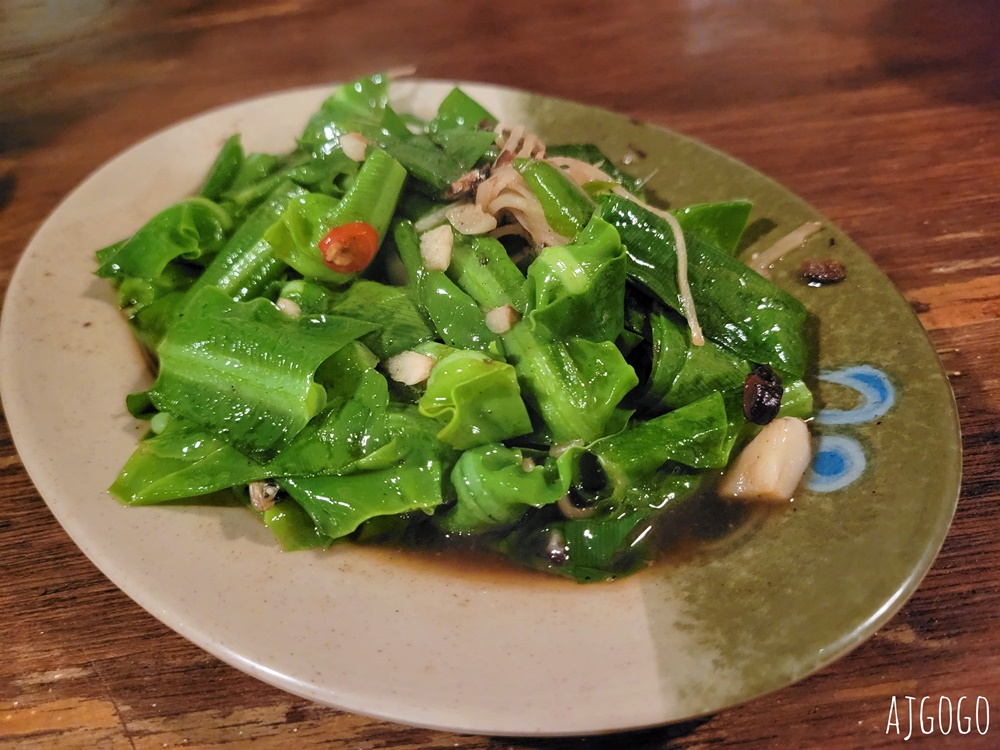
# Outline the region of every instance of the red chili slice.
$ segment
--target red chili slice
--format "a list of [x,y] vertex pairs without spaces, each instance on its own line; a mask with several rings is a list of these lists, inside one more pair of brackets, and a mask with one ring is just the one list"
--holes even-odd
[[332,228],[318,244],[324,264],[333,270],[342,273],[354,273],[362,270],[370,264],[376,254],[379,242],[378,233],[372,225],[364,222],[351,222]]

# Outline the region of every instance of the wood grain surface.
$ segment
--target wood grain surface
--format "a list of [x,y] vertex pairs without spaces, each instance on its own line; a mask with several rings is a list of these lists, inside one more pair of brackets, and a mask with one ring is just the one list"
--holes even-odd
[[[142,610],[99,573],[57,525],[22,468],[0,413],[0,748],[326,747],[373,748],[733,748],[1000,747],[1000,515],[1000,245],[1000,5],[990,0],[918,0],[606,2],[369,0],[92,2],[10,2],[0,11],[0,289],[6,289],[15,263],[33,233],[69,190],[108,158],[150,133],[209,108],[288,87],[343,80],[369,71],[412,66],[420,76],[495,82],[601,106],[689,134],[769,174],[816,206],[870,254],[916,308],[951,377],[961,416],[965,450],[963,491],[953,526],[933,569],[900,613],[856,651],[806,680],[747,704],[683,724],[623,735],[547,740],[472,737],[396,725],[315,705],[252,679],[199,650]],[[989,734],[921,734],[887,733],[890,700],[907,696],[984,697],[992,712]]]

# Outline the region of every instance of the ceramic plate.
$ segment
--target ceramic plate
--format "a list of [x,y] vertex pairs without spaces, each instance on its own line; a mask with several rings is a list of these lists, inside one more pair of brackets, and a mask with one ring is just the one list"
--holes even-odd
[[[789,507],[701,530],[706,538],[678,560],[611,584],[582,585],[519,572],[467,572],[400,554],[341,546],[325,552],[282,553],[254,516],[238,508],[122,507],[105,492],[144,429],[125,412],[124,395],[147,386],[149,376],[105,282],[94,277],[93,251],[135,231],[149,216],[196,189],[225,137],[241,131],[247,150],[286,151],[330,86],[272,95],[209,112],[151,137],[109,162],[69,195],[33,238],[13,276],[0,329],[0,372],[6,413],[24,464],[52,512],[87,556],[130,597],[177,632],[231,665],[294,694],[356,712],[417,725],[480,733],[559,735],[639,728],[705,714],[786,686],[836,659],[871,635],[913,592],[939,550],[955,508],[960,478],[960,442],[953,396],[930,343],[907,304],[867,257],[830,223],[778,266],[774,276],[817,316],[819,341],[817,452],[806,490]],[[671,205],[744,197],[754,200],[751,228],[761,248],[818,214],[808,205],[753,170],[682,136],[588,107],[489,86],[465,87],[503,120],[524,122],[550,142],[591,141],[639,176],[657,170],[648,187]],[[405,82],[394,88],[396,108],[428,117],[451,86],[433,82]],[[848,268],[846,282],[821,288],[806,287],[794,273],[804,256],[836,257]]]

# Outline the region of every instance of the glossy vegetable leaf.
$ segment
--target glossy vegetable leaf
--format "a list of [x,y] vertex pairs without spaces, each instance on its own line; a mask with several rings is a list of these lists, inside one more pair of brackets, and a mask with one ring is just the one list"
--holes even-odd
[[[503,348],[499,336],[487,327],[484,311],[477,302],[510,298],[519,301],[523,300],[517,293],[517,279],[523,279],[518,270],[503,267],[504,262],[497,247],[484,238],[480,240],[457,239],[458,255],[462,257],[456,269],[449,269],[451,276],[440,270],[427,270],[422,259],[419,239],[411,221],[399,221],[394,227],[394,244],[405,267],[411,286],[416,286],[421,310],[434,326],[441,341],[451,347],[482,351],[495,358],[502,358]],[[492,257],[492,268],[474,269],[472,264],[483,261],[490,262]],[[452,277],[467,285],[471,295],[458,286]],[[499,286],[491,288],[494,279]]]
[[240,170],[245,158],[240,135],[236,133],[225,141],[207,175],[199,194],[203,197],[213,201],[218,201],[223,192],[232,184]]
[[375,74],[338,87],[310,119],[299,141],[300,145],[315,154],[326,155],[340,149],[339,136],[349,132],[359,132],[369,136],[381,120],[388,102],[388,78],[382,74]]
[[433,133],[455,129],[462,129],[470,131],[478,131],[482,122],[490,123],[490,131],[497,122],[496,118],[479,103],[459,88],[455,87],[441,100],[436,115],[428,124],[428,132]]
[[542,417],[554,442],[565,443],[577,440],[589,442],[603,435],[610,425],[615,424],[616,410],[622,399],[639,382],[635,372],[612,341],[596,342],[577,337],[564,341],[557,337],[543,325],[532,319],[525,319],[514,326],[503,338],[509,359],[513,363],[526,398]]
[[583,582],[604,581],[633,572],[647,563],[651,551],[648,545],[635,544],[651,526],[648,520],[650,514],[648,510],[631,510],[583,519],[562,519],[520,526],[497,544],[501,551],[522,565]]
[[[688,252],[688,276],[697,313],[705,335],[749,361],[764,364],[799,377],[804,373],[809,356],[803,331],[807,313],[805,307],[792,296],[739,261],[696,237],[686,235]],[[681,311],[677,282],[677,262],[673,234],[664,220],[642,207],[624,198],[611,194],[600,197],[600,215],[617,228],[627,249],[629,275],[656,295],[671,308]]]
[[159,348],[160,370],[149,396],[158,409],[189,418],[249,454],[264,459],[289,442],[324,405],[324,391],[312,378],[321,363],[343,346],[374,329],[372,324],[331,315],[290,319],[264,299],[237,303],[219,290],[208,286],[191,299],[183,315],[168,331]]
[[423,310],[432,322],[442,342],[455,348],[481,351],[495,357],[501,357],[502,347],[499,336],[488,328],[483,312],[471,297],[464,292],[442,271],[434,270],[421,273],[419,279],[419,297]]
[[141,303],[137,302],[138,297],[134,294],[136,287],[145,281],[137,279],[126,279],[121,288],[121,301],[129,306],[123,308],[136,339],[145,350],[147,355],[154,363],[157,359],[156,351],[166,331],[174,322],[186,303],[187,293],[183,285],[175,290],[155,285],[148,288],[149,298]]
[[599,342],[616,340],[624,327],[624,301],[626,278],[626,253],[616,230],[601,219],[595,218],[580,233],[575,242],[567,246],[546,248],[531,265],[528,272],[529,315],[538,324],[542,324],[557,338],[577,336]]
[[437,435],[439,439],[458,449],[465,449],[526,434],[532,430],[530,418],[521,396],[515,371],[511,365],[494,360],[479,352],[462,350],[448,355],[436,363],[431,371],[425,392],[418,404],[421,413],[445,423]]
[[469,295],[481,309],[486,311],[508,304],[520,313],[525,313],[527,305],[527,296],[525,290],[525,277],[511,259],[503,245],[497,240],[488,236],[466,236],[454,231],[451,262],[446,272],[456,285]]
[[605,507],[590,517],[575,519],[554,518],[544,510],[529,513],[527,519],[498,543],[499,550],[520,564],[581,582],[603,581],[631,574],[644,567],[655,558],[664,528],[668,528],[676,509],[695,492],[700,483],[698,476],[687,471],[660,471],[629,489],[629,502]]
[[301,312],[308,315],[328,313],[337,298],[334,290],[319,282],[298,278],[296,278],[281,285],[277,293],[277,299],[286,299],[298,305]]
[[567,237],[574,237],[576,233],[585,227],[595,211],[595,205],[592,199],[558,169],[547,162],[535,160],[526,160],[517,165],[518,169],[529,188],[541,204],[546,221],[557,233]]
[[[318,474],[349,474],[358,467],[373,468],[372,456],[390,443],[387,415],[389,395],[385,378],[374,370],[368,369],[360,373],[341,372],[341,396],[333,398],[331,403],[297,435],[290,445],[275,456],[268,464],[269,475],[274,477]],[[381,460],[382,465],[395,463],[399,453],[390,449]]]
[[420,512],[429,514],[445,501],[442,480],[451,460],[448,448],[434,440],[424,422],[431,422],[410,411],[390,413],[390,434],[400,447],[400,461],[388,467],[339,476],[292,477],[281,479],[280,484],[309,514],[320,532],[334,539],[353,533],[362,524],[374,518]]
[[694,468],[723,468],[728,462],[730,445],[727,441],[729,424],[725,403],[721,394],[716,392],[702,399],[658,417],[643,421],[636,421],[620,433],[599,440],[589,446],[589,450],[598,457],[604,470],[617,487],[622,490],[650,475],[670,460]]
[[746,361],[711,341],[701,346],[692,346],[689,328],[672,315],[661,310],[652,312],[650,319],[653,342],[653,374],[643,401],[649,407],[659,410],[681,407],[714,392],[742,392],[743,383],[752,368]]
[[231,220],[228,214],[216,204],[204,198],[192,198],[173,205],[156,215],[104,261],[97,271],[98,277],[115,279],[119,284],[124,278],[133,277],[152,281],[162,275],[170,262],[179,258],[191,261],[202,260],[215,254],[224,244],[231,226]]
[[332,303],[328,310],[335,314],[376,324],[378,328],[361,339],[380,359],[386,359],[435,337],[436,332],[422,314],[413,289],[406,287],[393,287],[359,278],[344,292],[333,296]]
[[448,129],[440,129],[430,135],[430,140],[465,171],[472,169],[487,153],[494,144],[496,136],[492,131],[471,130],[463,127],[457,127]]
[[376,149],[370,152],[356,180],[343,198],[338,200],[322,194],[311,193],[292,200],[277,222],[265,233],[264,238],[272,247],[274,255],[307,278],[313,278],[337,284],[347,283],[355,275],[339,273],[324,265],[318,245],[331,228],[351,222],[364,222],[375,228],[380,241],[384,239],[406,177],[406,170],[394,159],[383,151]]
[[264,523],[272,532],[284,551],[294,551],[328,547],[333,540],[318,530],[313,520],[299,504],[290,499],[286,499],[260,514]]
[[525,457],[521,450],[494,443],[467,450],[462,453],[451,473],[451,480],[457,496],[456,505],[440,518],[439,525],[449,533],[479,533],[516,523],[528,509],[555,503],[569,491],[570,479],[566,470],[560,471],[555,458],[550,458],[543,464],[525,463]]
[[199,425],[189,420],[174,417],[167,420],[165,428],[159,434],[151,433],[141,441],[109,489],[110,493],[121,502],[128,505],[146,505],[185,498],[201,496],[236,485],[241,485],[267,477],[266,469],[222,440],[214,437]]
[[[403,165],[411,176],[427,186],[432,192],[440,194],[467,171],[469,166],[457,157],[477,159],[474,152],[477,147],[484,149],[489,145],[483,142],[484,134],[465,131],[449,131],[453,140],[449,145],[450,151],[445,149],[431,135],[422,132],[412,133],[394,111],[387,107],[383,117],[381,132],[376,138],[376,142]],[[471,145],[473,153],[468,152]]]
[[745,230],[752,205],[749,201],[730,201],[692,205],[670,212],[677,220],[685,234],[699,237],[704,242],[729,255],[735,255]]
[[270,243],[264,239],[264,234],[284,212],[290,203],[306,195],[306,191],[289,181],[285,181],[276,188],[264,203],[257,208],[237,229],[212,262],[197,279],[192,288],[192,295],[198,289],[213,285],[235,300],[242,300],[261,295],[268,284],[278,279],[287,267],[285,263],[274,256]]

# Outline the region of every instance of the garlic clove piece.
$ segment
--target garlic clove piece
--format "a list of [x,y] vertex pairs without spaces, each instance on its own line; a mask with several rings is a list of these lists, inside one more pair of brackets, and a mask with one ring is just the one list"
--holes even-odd
[[417,352],[408,350],[400,353],[386,360],[385,364],[386,370],[391,378],[406,385],[415,385],[427,380],[435,364],[435,360],[431,357]]
[[420,236],[420,252],[425,267],[429,270],[445,271],[450,266],[453,249],[454,237],[451,226],[446,224],[430,230]]
[[812,455],[810,434],[807,426],[803,420],[791,417],[784,417],[770,422],[743,450],[725,473],[717,488],[719,497],[747,501],[786,502],[791,500],[811,460]]
[[517,310],[508,304],[490,310],[485,313],[485,321],[487,326],[493,333],[502,334],[510,330],[521,317]]
[[370,143],[370,141],[359,133],[355,132],[349,132],[341,135],[339,141],[345,156],[355,162],[361,162],[365,161],[367,148]]

